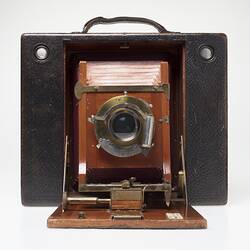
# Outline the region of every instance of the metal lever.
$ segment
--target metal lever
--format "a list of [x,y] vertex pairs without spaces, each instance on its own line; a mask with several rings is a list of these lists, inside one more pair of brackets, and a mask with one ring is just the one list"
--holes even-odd
[[184,145],[183,135],[181,135],[181,153],[182,163],[183,171],[184,183],[184,187],[185,195],[184,193],[185,198],[186,210],[187,212],[188,203],[188,199],[187,186],[186,171],[185,160]]
[[154,116],[150,115],[149,114],[146,118],[144,126],[144,133],[142,147],[145,148],[151,148],[152,146],[152,142],[154,130]]
[[96,197],[91,197],[81,196],[77,195],[79,196],[69,196],[66,198],[67,204],[79,204],[90,205],[105,204],[109,204],[111,200],[109,199],[100,198]]
[[63,200],[62,205],[62,211],[63,213],[65,208],[64,204],[64,200],[66,195],[66,180],[67,164],[67,160],[68,144],[68,137],[66,134],[65,141],[64,156],[64,164],[63,179],[63,184],[62,189],[63,187],[62,194],[63,192],[62,202]]

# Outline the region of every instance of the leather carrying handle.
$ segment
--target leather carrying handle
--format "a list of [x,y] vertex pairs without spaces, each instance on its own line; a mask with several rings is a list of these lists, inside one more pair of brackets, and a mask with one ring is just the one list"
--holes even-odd
[[101,17],[97,17],[90,20],[85,24],[82,32],[85,33],[87,33],[91,27],[92,27],[99,24],[106,24],[125,23],[140,23],[150,25],[157,29],[159,33],[166,33],[170,32],[166,30],[163,26],[156,22],[152,20],[145,18],[138,17],[134,17],[120,16],[122,17],[107,18]]

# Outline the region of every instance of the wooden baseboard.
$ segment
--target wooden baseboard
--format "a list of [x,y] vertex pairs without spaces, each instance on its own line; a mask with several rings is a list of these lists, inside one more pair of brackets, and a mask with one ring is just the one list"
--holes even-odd
[[187,209],[183,206],[179,206],[166,209],[147,209],[141,213],[143,218],[139,219],[136,217],[130,219],[126,218],[114,219],[114,216],[112,216],[114,212],[108,209],[87,209],[83,211],[71,210],[62,211],[61,207],[58,207],[52,215],[48,219],[47,224],[49,228],[116,228],[125,229],[132,228],[151,229],[202,229],[207,228],[207,221],[195,210],[192,207],[188,206]]

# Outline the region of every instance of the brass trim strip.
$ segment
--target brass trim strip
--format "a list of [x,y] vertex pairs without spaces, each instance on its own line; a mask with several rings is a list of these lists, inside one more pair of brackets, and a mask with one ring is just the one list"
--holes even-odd
[[74,89],[75,96],[79,101],[81,98],[82,94],[87,93],[93,93],[112,92],[122,92],[120,93],[127,92],[162,92],[166,93],[169,98],[169,93],[170,89],[169,84],[164,83],[164,84],[159,85],[145,86],[119,86],[83,86],[79,83],[81,82],[77,82]]
[[132,215],[126,214],[128,215],[124,214],[125,215],[118,214],[120,215],[112,215],[112,219],[117,220],[141,220],[143,219],[143,215],[137,214],[139,215]]
[[[101,184],[83,184],[79,186],[79,192],[110,192],[115,188],[122,188],[122,184],[118,182],[119,183]],[[135,188],[142,188],[142,190],[145,186],[147,188],[143,191],[146,192],[163,192],[167,191],[171,192],[171,184],[167,183],[148,184],[144,184],[138,183],[135,182],[132,187]]]

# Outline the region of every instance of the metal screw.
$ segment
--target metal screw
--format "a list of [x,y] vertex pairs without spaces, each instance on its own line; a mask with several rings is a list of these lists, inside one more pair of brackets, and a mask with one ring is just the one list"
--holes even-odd
[[95,116],[93,115],[90,116],[92,117],[88,117],[88,122],[92,123],[93,125],[95,122]]
[[78,215],[79,219],[84,219],[85,217],[84,211],[83,213],[82,211],[78,213],[80,214]]
[[101,138],[98,140],[98,145],[97,143],[96,147],[98,150],[101,146],[101,144],[103,140],[103,138]]
[[130,183],[129,180],[123,180],[122,182],[121,180],[121,185],[122,189],[126,189],[130,187]]

